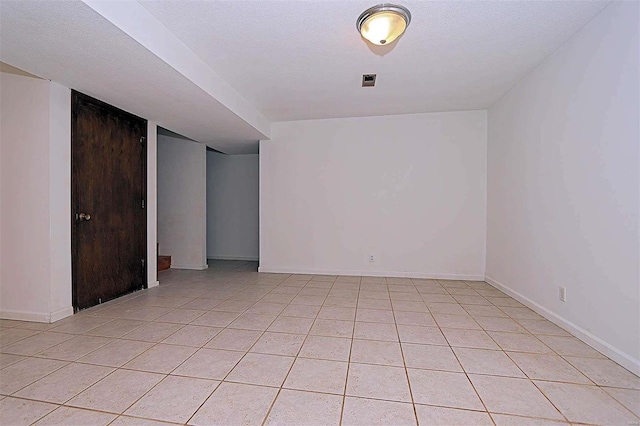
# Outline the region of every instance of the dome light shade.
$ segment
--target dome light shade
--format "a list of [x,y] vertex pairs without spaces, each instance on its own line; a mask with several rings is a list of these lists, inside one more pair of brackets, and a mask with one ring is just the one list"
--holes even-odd
[[368,9],[360,15],[357,21],[357,28],[361,35],[370,42],[376,45],[385,45],[391,43],[404,32],[411,20],[411,15],[408,9],[402,6],[390,4],[381,4]]

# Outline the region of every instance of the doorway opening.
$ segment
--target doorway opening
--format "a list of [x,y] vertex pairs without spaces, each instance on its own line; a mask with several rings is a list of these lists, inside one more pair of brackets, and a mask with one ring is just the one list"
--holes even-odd
[[202,270],[207,269],[222,270],[257,271],[259,254],[259,154],[228,155],[210,148],[205,145],[165,129],[158,128],[158,232],[159,254],[166,259],[170,256],[170,269]]
[[209,267],[219,269],[230,270],[257,271],[259,258],[259,154],[228,155],[209,148],[206,153],[207,157],[207,256]]

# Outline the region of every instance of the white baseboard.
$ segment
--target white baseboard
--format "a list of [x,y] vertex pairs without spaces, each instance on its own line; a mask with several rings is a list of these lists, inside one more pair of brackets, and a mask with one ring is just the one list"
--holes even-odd
[[50,321],[52,323],[58,321],[62,319],[73,315],[74,311],[72,306],[69,306],[52,313],[51,312]]
[[0,311],[0,319],[37,322],[48,323],[50,322],[50,314],[42,312],[18,311],[10,311],[6,310],[4,311]]
[[67,317],[73,315],[73,307],[69,306],[53,313],[25,311],[18,311],[8,310],[0,311],[0,319],[48,323],[54,322]]
[[547,319],[567,331],[587,344],[613,360],[635,374],[640,376],[640,360],[636,359],[605,341],[561,316],[505,285],[486,275],[485,281],[500,290],[522,303]]
[[147,288],[149,289],[155,287],[159,285],[159,281],[155,280],[157,281],[148,282],[148,286]]
[[193,270],[204,270],[208,269],[208,265],[197,266],[187,265],[174,265],[172,264],[170,269],[174,269]]
[[234,256],[220,256],[216,255],[216,256],[207,257],[208,260],[231,260],[250,261],[259,261],[259,257],[254,257]]
[[437,279],[450,280],[483,281],[485,275],[445,273],[406,272],[390,271],[364,271],[342,270],[321,270],[307,269],[285,268],[260,266],[257,272],[270,273],[305,274],[318,275],[332,275],[355,276],[385,277],[404,278]]
[[[467,274],[463,274],[435,273],[430,273],[408,272],[405,276],[409,278],[428,279],[454,280],[475,281],[484,281],[484,275]],[[385,276],[393,277],[389,275],[385,275]]]

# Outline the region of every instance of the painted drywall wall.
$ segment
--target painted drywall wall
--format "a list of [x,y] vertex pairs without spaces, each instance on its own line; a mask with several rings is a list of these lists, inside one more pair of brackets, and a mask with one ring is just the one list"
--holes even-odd
[[259,155],[229,155],[208,151],[207,156],[207,257],[213,259],[254,260],[259,260]]
[[157,131],[157,124],[148,120],[147,127],[147,193],[146,197],[147,223],[147,287],[151,288],[159,285],[157,266],[157,234],[158,230],[157,225]]
[[157,153],[158,241],[160,245],[160,255],[172,255],[172,268],[181,269],[206,269],[206,145],[188,140],[160,135],[158,135]]
[[2,168],[3,170],[2,163],[3,165],[2,156],[2,141],[3,137],[1,129],[2,125],[2,119],[1,121],[2,111],[2,105],[1,101],[2,95],[2,74],[0,71],[0,316],[2,311],[2,278],[3,274],[2,259],[2,222],[2,207],[3,203],[2,190],[3,187],[2,182]]
[[50,126],[49,179],[50,205],[49,218],[50,236],[49,253],[51,273],[50,277],[51,289],[51,304],[50,309],[52,322],[72,314],[72,287],[71,250],[71,115],[71,94],[69,89],[54,82],[50,82],[50,107],[49,120]]
[[55,83],[23,76],[0,73],[0,104],[0,148],[2,152],[1,200],[0,244],[2,252],[0,274],[0,317],[5,318],[48,322],[57,320],[72,314],[71,301],[70,216],[70,90]]
[[[501,287],[571,331],[628,368],[640,373],[640,331],[639,164],[639,84],[638,2],[614,2],[491,108],[488,113],[488,176],[487,277],[490,282]],[[559,301],[559,286],[567,288],[567,302]]]
[[[260,272],[296,272],[479,279],[484,277],[486,169],[486,111],[440,113],[273,123],[271,141],[260,141]],[[374,255],[375,262],[369,262],[369,254]]]
[[2,162],[2,243],[2,267],[0,307],[3,317],[23,315],[40,315],[44,318],[49,312],[50,255],[49,250],[49,197],[49,91],[50,85],[49,81],[1,73],[0,78],[1,89],[0,122]]

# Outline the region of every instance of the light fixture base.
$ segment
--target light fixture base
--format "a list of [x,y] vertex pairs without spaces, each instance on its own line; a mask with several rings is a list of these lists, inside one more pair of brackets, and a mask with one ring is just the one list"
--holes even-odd
[[411,21],[411,14],[408,9],[402,6],[388,3],[384,3],[372,7],[364,11],[358,18],[356,22],[356,27],[361,36],[374,44],[383,45],[393,42],[398,37],[403,34]]

